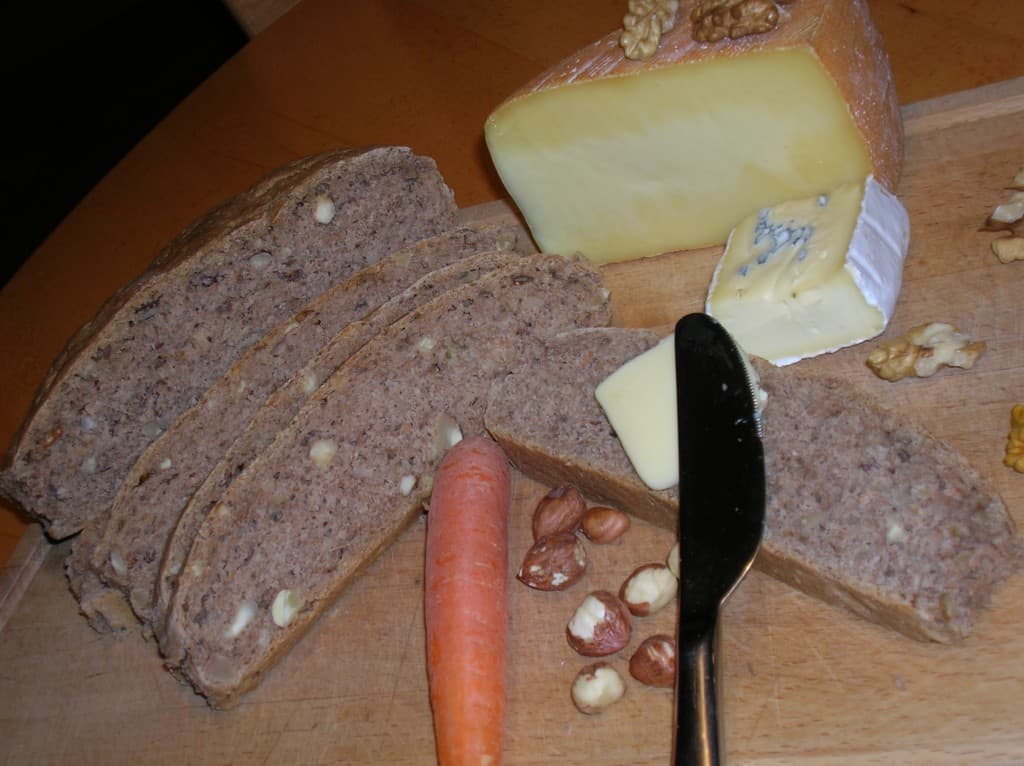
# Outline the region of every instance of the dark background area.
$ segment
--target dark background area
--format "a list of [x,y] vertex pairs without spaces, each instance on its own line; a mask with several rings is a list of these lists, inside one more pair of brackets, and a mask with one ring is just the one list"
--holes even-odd
[[0,265],[0,285],[4,285],[22,263],[84,196],[139,140],[184,98],[247,42],[246,34],[219,0],[186,0],[170,3],[155,3],[138,0],[97,0],[93,2],[56,1],[15,3],[0,23],[4,79],[7,89],[5,187],[4,219],[8,238]]

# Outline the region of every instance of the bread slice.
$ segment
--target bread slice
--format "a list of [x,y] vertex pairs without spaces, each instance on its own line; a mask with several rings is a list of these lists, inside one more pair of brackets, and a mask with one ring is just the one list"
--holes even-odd
[[[454,286],[471,282],[482,274],[518,259],[519,253],[493,251],[463,258],[426,275],[361,319],[355,318],[341,329],[322,316],[317,325],[331,324],[341,331],[327,341],[318,332],[300,340],[307,350],[287,366],[281,358],[253,359],[239,375],[229,375],[211,389],[215,395],[202,400],[144,454],[139,479],[150,469],[162,479],[160,467],[167,460],[179,466],[179,473],[163,482],[152,479],[141,484],[126,483],[119,494],[116,515],[107,526],[105,537],[93,552],[91,565],[107,584],[127,594],[134,613],[147,625],[155,620],[157,575],[170,550],[167,546],[179,522],[183,530],[176,535],[175,551],[190,545],[189,532],[209,505],[203,498],[218,492],[287,424],[322,381],[373,336],[411,310]],[[386,287],[360,278],[351,291],[331,290],[331,307],[354,301],[363,306],[378,301]],[[231,395],[242,380],[256,383],[260,374],[277,371],[284,373],[272,376],[275,382],[289,377],[267,401],[266,385],[259,386],[262,404],[254,401],[243,409],[244,397]],[[180,567],[180,560],[169,563],[169,573]],[[182,523],[185,508],[190,516]]]
[[588,262],[536,254],[442,295],[386,329],[356,353],[326,382],[274,442],[238,476],[200,526],[182,570],[166,625],[167,661],[216,707],[231,707],[305,631],[345,588],[415,517],[429,492],[433,469],[447,447],[454,423],[466,434],[482,433],[486,393],[491,383],[534,355],[547,337],[574,327],[607,323],[609,303],[598,272]]
[[[265,449],[281,429],[287,425],[312,394],[307,385],[306,371],[302,371],[272,395],[250,426],[236,441],[189,500],[175,526],[165,548],[155,584],[155,602],[150,619],[156,638],[163,644],[165,640],[164,625],[180,573],[200,525],[238,474]],[[465,284],[513,260],[508,253],[487,253],[429,274],[363,321],[354,323],[336,337],[307,367],[320,379],[326,379],[359,347],[393,321],[452,287],[453,279]]]
[[538,360],[519,369],[492,386],[486,413],[486,428],[500,442],[513,464],[526,474],[551,487],[568,481],[585,490],[590,500],[620,508],[662,528],[675,530],[678,500],[676,489],[654,492],[640,480],[593,394],[596,385],[625,361],[655,345],[660,338],[652,331],[609,328],[585,328],[548,341],[544,354]]
[[170,243],[145,273],[113,296],[71,340],[53,365],[10,449],[0,481],[1,495],[40,520],[51,537],[60,539],[76,532],[108,505],[133,463],[148,443],[173,423],[252,344],[318,294],[368,264],[406,245],[453,227],[455,202],[432,160],[413,155],[407,148],[386,147],[357,150],[341,150],[292,163],[201,218]]
[[[953,642],[966,637],[999,584],[1024,564],[1024,544],[995,489],[953,449],[846,381],[758,364],[762,386],[769,395],[763,415],[769,500],[765,535],[754,566],[805,592],[918,640]],[[665,528],[676,529],[678,489],[650,492],[637,477],[592,394],[598,382],[628,359],[653,345],[659,338],[644,330],[606,329],[565,334],[549,343],[546,357],[518,370],[492,387],[485,423],[521,470],[546,482],[575,481],[584,493],[636,513]]]
[[917,639],[952,643],[971,634],[978,616],[1000,584],[1024,564],[1024,546],[1014,522],[994,487],[954,449],[902,414],[887,408],[846,380],[783,370],[764,364],[758,368],[770,401],[763,418],[768,438],[766,464],[770,502],[766,537],[758,556],[758,568],[810,594]]
[[[129,595],[133,611],[145,623],[151,622],[156,576],[169,537],[188,500],[261,409],[269,396],[299,370],[299,377],[290,388],[294,398],[278,397],[263,430],[286,424],[302,400],[350,354],[377,331],[420,302],[453,285],[467,281],[517,256],[497,251],[498,246],[528,248],[529,239],[517,224],[477,223],[431,237],[384,258],[328,290],[245,352],[232,368],[165,432],[152,442],[134,464],[118,492],[109,513],[101,514],[76,539],[66,569],[84,614],[98,631],[126,627],[120,618],[126,613],[119,605],[107,616],[112,601],[99,585],[84,583],[92,571],[105,584]],[[236,472],[245,461],[236,450],[230,469]],[[341,338],[334,337],[358,320],[362,320]],[[409,288],[402,300],[392,300]],[[487,252],[474,260],[470,255]]]

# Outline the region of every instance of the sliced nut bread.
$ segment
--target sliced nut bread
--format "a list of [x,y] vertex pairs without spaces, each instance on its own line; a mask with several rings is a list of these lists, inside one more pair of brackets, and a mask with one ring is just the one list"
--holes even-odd
[[360,150],[342,150],[294,162],[202,217],[171,243],[144,274],[113,296],[95,317],[72,338],[54,364],[10,448],[0,482],[1,495],[40,520],[51,538],[63,538],[80,530],[86,522],[106,508],[140,452],[217,380],[243,351],[319,293],[387,253],[453,226],[455,202],[432,161],[395,146]]
[[180,573],[199,526],[237,475],[268,446],[280,430],[286,426],[312,394],[308,384],[310,372],[319,380],[325,380],[356,350],[390,323],[451,287],[452,279],[466,284],[502,264],[506,265],[512,259],[508,253],[491,253],[479,255],[429,274],[366,318],[349,326],[326,346],[308,365],[271,396],[250,425],[221,459],[185,505],[167,543],[155,583],[155,601],[150,618],[152,630],[162,645],[165,641],[163,629]]
[[492,387],[486,414],[486,428],[501,443],[511,461],[524,473],[551,487],[570,482],[585,491],[590,500],[619,508],[665,529],[675,530],[678,504],[676,489],[654,492],[641,482],[593,394],[596,385],[625,361],[656,345],[659,337],[651,331],[608,328],[581,329],[549,341],[543,354],[537,361],[518,370]]
[[[219,475],[238,473],[254,451],[292,418],[300,405],[333,370],[377,332],[415,307],[453,286],[469,282],[481,274],[517,259],[518,254],[494,250],[500,242],[514,244],[517,232],[510,225],[463,228],[425,240],[364,269],[328,291],[250,349],[202,398],[146,449],[119,490],[100,540],[91,546],[95,521],[75,541],[72,558],[88,558],[88,568],[72,562],[68,572],[90,568],[108,585],[126,594],[134,612],[145,625],[153,621],[156,578],[169,540],[186,504],[220,460],[229,460]],[[111,625],[111,619],[89,614],[109,606],[111,600],[94,589],[81,605],[93,625]],[[249,449],[232,447],[257,418],[260,427],[246,441]],[[267,407],[267,398],[282,385],[284,392]]]
[[[957,452],[899,413],[892,412],[847,381],[757,364],[769,400],[763,414],[769,501],[765,535],[754,566],[803,591],[916,639],[952,642],[966,637],[999,584],[1024,564],[1024,544],[998,494]],[[488,429],[522,470],[547,482],[573,481],[586,493],[636,513],[665,528],[676,529],[677,488],[653,493],[640,482],[591,392],[608,373],[658,340],[649,330],[604,329],[570,333],[550,341],[546,356],[494,384],[485,417]]]
[[166,624],[168,662],[216,707],[231,707],[304,632],[344,589],[415,517],[430,490],[430,478],[456,427],[466,434],[482,433],[486,393],[491,383],[538,352],[545,338],[574,327],[607,323],[609,315],[607,296],[596,269],[584,261],[536,254],[449,292],[417,309],[376,336],[331,376],[273,443],[238,476],[200,526],[182,570]]

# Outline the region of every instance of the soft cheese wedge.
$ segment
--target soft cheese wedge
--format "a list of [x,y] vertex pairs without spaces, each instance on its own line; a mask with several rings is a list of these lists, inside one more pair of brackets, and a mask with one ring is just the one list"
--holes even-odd
[[618,261],[675,250],[722,244],[739,219],[757,209],[874,175],[889,188],[896,187],[902,159],[902,126],[890,66],[864,0],[805,0],[780,7],[778,26],[771,32],[706,45],[692,41],[689,17],[694,0],[681,1],[676,26],[663,37],[656,53],[644,62],[625,59],[615,32],[573,55],[517,92],[491,114],[485,127],[487,145],[504,185],[522,212],[541,250],[565,254],[581,252],[597,262]]
[[870,176],[863,182],[843,185],[830,192],[761,209],[743,220],[730,235],[724,254],[715,271],[707,302],[706,311],[720,321],[747,352],[781,366],[867,340],[883,332],[895,307],[902,281],[902,268],[909,241],[909,218],[901,202]]

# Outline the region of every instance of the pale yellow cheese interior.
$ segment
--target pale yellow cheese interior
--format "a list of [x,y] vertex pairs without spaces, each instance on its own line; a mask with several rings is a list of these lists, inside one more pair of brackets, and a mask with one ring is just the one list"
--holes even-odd
[[859,254],[850,250],[864,195],[864,184],[846,184],[819,196],[786,202],[747,217],[733,231],[717,272],[708,300],[708,311],[719,320],[747,352],[782,365],[876,335],[884,329],[886,318],[872,295],[866,295],[856,280],[853,269]]
[[[837,279],[853,288],[853,277],[844,271],[847,249],[851,241],[863,195],[863,185],[846,184],[825,195],[786,202],[747,217],[736,227],[722,261],[721,274],[715,292],[723,297],[732,295],[773,305],[796,299]],[[759,223],[767,223],[782,229],[783,235],[778,243],[770,236],[757,234]],[[802,228],[807,226],[807,235],[801,239]]]
[[871,170],[867,150],[837,87],[809,46],[692,62],[629,74],[566,84],[511,100],[493,113],[486,126],[487,145],[504,184],[522,212],[541,250],[569,255],[580,251],[597,262],[617,261],[674,250],[724,243],[731,229],[749,212],[784,200],[808,196],[866,176]]
[[651,489],[666,489],[678,483],[678,439],[674,336],[670,335],[648,350],[625,363],[600,383],[595,390],[596,397],[638,475]]

